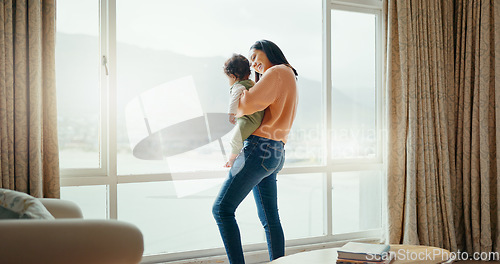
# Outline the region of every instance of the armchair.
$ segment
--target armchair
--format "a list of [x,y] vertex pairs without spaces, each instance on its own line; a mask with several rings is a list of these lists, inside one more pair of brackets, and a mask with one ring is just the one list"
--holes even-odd
[[38,220],[32,219],[0,220],[0,263],[45,264],[136,264],[141,261],[143,250],[143,236],[139,229],[133,225],[119,220],[84,220],[80,208],[73,202],[56,199],[39,199],[45,207],[56,219],[54,220]]

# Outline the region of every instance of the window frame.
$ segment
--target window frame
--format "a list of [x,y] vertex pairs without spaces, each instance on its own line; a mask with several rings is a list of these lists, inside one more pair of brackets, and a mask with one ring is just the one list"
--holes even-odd
[[[322,80],[324,111],[324,122],[326,131],[332,131],[332,114],[331,45],[332,40],[331,29],[331,14],[333,9],[374,14],[377,16],[376,55],[376,104],[377,153],[375,158],[367,159],[353,159],[337,160],[333,159],[331,151],[332,137],[330,133],[326,133],[326,141],[325,164],[302,167],[285,167],[279,174],[286,175],[312,173],[323,173],[323,183],[324,207],[323,211],[324,235],[299,239],[287,240],[287,247],[294,248],[309,248],[319,244],[339,245],[342,241],[358,239],[373,240],[382,239],[383,228],[351,233],[333,235],[332,188],[332,178],[334,173],[339,172],[375,170],[381,171],[384,179],[386,174],[385,143],[385,103],[383,99],[384,90],[382,74],[383,64],[383,35],[382,0],[322,0],[323,38],[323,75]],[[100,168],[94,169],[61,169],[61,187],[103,185],[107,186],[107,219],[118,219],[118,184],[131,183],[166,181],[172,181],[171,173],[151,174],[117,175],[117,101],[117,81],[116,20],[116,0],[95,0],[100,2],[100,55],[101,60],[100,81],[101,110],[100,131]],[[221,255],[226,254],[222,247],[213,249],[195,250],[183,252],[143,256],[143,262],[168,261],[175,261]],[[211,179],[212,171],[182,172],[183,179]],[[248,245],[243,245],[246,252],[258,252],[267,250],[267,245],[263,243]],[[104,64],[102,58],[106,58],[108,63]],[[382,195],[384,198],[385,192],[383,187]]]

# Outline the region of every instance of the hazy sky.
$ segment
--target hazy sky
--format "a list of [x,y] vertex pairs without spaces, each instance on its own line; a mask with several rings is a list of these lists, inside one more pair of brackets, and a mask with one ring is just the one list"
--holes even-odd
[[[117,40],[142,47],[172,51],[190,56],[229,56],[234,52],[247,56],[249,47],[258,39],[268,39],[278,44],[292,65],[298,69],[302,75],[321,80],[321,29],[321,0],[309,0],[307,5],[299,4],[299,1],[267,0],[246,1],[242,0],[191,1],[181,0],[117,0]],[[98,35],[98,1],[58,0],[57,28],[59,32]]]
[[[300,0],[220,0],[209,1],[203,0],[140,0],[117,0],[117,41],[142,47],[161,50],[168,50],[194,57],[229,56],[235,52],[247,56],[249,47],[258,39],[268,39],[278,44],[291,64],[298,70],[299,75],[320,81],[322,73],[322,1],[318,0]],[[98,35],[98,0],[58,0],[57,31],[75,34]],[[367,64],[364,60],[372,50],[362,48],[371,29],[366,27],[366,21],[357,17],[342,23],[344,12],[339,12],[337,18],[331,18],[339,23],[333,25],[332,31],[339,32],[350,37],[348,42],[338,44],[358,46],[355,53],[346,54],[341,50],[336,53],[339,68],[346,63],[357,65],[355,67],[362,68]],[[343,28],[335,28],[337,24]]]

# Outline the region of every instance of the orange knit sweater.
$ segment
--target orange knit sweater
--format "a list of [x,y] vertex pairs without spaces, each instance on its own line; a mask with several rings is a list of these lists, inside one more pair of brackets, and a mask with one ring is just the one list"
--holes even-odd
[[238,108],[237,117],[254,113],[265,109],[264,116],[261,124],[253,134],[254,135],[278,141],[287,142],[288,135],[294,120],[298,103],[298,96],[295,76],[291,68],[284,65],[275,65],[267,70],[261,77],[259,81],[249,91],[244,91],[240,98],[240,102]]

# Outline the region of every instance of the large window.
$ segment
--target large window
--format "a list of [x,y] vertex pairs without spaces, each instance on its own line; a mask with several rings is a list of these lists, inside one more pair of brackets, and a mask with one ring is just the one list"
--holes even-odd
[[[123,220],[136,224],[145,235],[145,261],[166,261],[223,254],[222,243],[211,213],[211,206],[227,172],[223,167],[232,128],[227,120],[228,84],[222,69],[223,62],[234,52],[248,56],[248,49],[258,39],[269,39],[280,46],[290,62],[298,71],[299,106],[296,119],[286,147],[286,164],[278,179],[280,213],[288,245],[300,245],[379,236],[382,227],[383,135],[380,47],[380,0],[357,0],[354,7],[343,1],[256,0],[251,3],[241,0],[222,1],[102,0],[58,0],[57,62],[58,117],[61,166],[62,198],[76,201],[82,208],[86,218],[106,218]],[[265,235],[258,219],[253,199],[250,195],[237,210],[237,217],[246,251],[266,249]]]
[[[382,197],[383,169],[379,165],[383,164],[382,135],[382,106],[380,47],[381,38],[380,33],[380,10],[348,6],[341,3],[334,3],[330,14],[331,26],[330,45],[331,59],[330,64],[331,100],[330,137],[331,143],[330,154],[332,166],[335,171],[332,175],[332,194],[333,234],[339,234],[376,229],[382,227]],[[354,216],[353,220],[345,216]],[[340,172],[336,168],[342,168]]]
[[101,167],[100,157],[101,149],[100,134],[101,121],[100,110],[100,46],[99,37],[100,33],[99,22],[100,15],[99,10],[99,1],[80,1],[62,0],[57,2],[57,20],[56,53],[57,77],[56,81],[58,102],[58,126],[60,153],[60,165],[61,169],[78,168],[87,168],[96,169]]
[[378,90],[377,59],[376,55],[377,45],[377,13],[368,13],[333,9],[331,15],[331,45],[332,61],[331,66],[332,92],[332,157],[337,160],[350,159],[375,159],[379,154],[377,123],[378,121],[377,100],[381,99],[377,95]]

